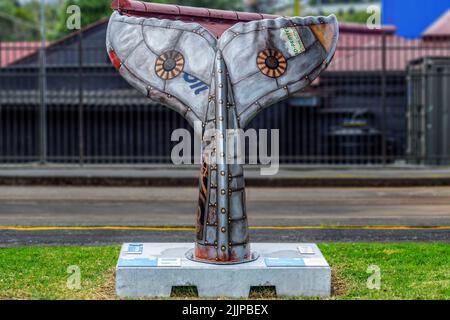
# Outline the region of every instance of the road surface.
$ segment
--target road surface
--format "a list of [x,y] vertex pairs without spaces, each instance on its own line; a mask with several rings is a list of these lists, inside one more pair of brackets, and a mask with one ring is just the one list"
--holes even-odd
[[[195,220],[194,214],[197,200],[197,188],[117,187],[5,187],[0,187],[0,246],[35,245],[46,245],[109,244],[127,241],[192,241],[194,234],[191,229],[177,229],[177,227],[192,227]],[[434,187],[416,188],[248,188],[247,193],[247,207],[253,241],[318,241],[433,241],[450,242],[450,187]],[[168,229],[160,228],[146,229],[141,227],[171,227]]]

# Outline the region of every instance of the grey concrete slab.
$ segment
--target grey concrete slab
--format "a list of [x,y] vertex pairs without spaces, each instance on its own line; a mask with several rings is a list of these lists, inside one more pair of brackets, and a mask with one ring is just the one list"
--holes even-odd
[[200,297],[222,297],[241,298],[248,297],[251,287],[266,286],[274,286],[278,296],[302,296],[309,297],[313,296],[328,297],[331,292],[331,269],[316,244],[284,243],[252,243],[252,250],[260,255],[257,260],[243,264],[233,265],[218,265],[201,263],[190,260],[186,257],[186,253],[194,247],[192,243],[144,243],[142,253],[128,253],[129,244],[123,244],[116,269],[116,292],[119,297],[169,297],[174,286],[196,286]]

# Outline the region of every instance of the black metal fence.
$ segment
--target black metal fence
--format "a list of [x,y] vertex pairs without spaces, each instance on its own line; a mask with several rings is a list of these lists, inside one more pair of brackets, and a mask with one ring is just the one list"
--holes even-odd
[[[109,62],[104,45],[106,25],[100,25],[43,48],[33,43],[0,43],[0,164],[34,163],[91,164],[142,164],[171,163],[171,151],[175,143],[171,141],[172,130],[188,127],[187,123],[177,114],[148,100],[136,92],[118,75]],[[424,84],[407,82],[416,77],[422,77],[421,72],[408,75],[409,62],[425,57],[450,57],[450,39],[433,39],[408,41],[397,37],[387,30],[364,31],[361,27],[354,30],[342,30],[340,44],[334,60],[328,71],[305,92],[263,112],[249,126],[256,129],[280,129],[280,161],[285,164],[358,165],[408,163],[420,156],[406,151],[411,132],[408,128],[408,99],[414,99],[416,90],[424,90]],[[446,72],[429,73],[426,77],[440,77],[439,85],[444,86],[438,92],[450,92],[450,75]],[[434,158],[448,159],[448,154],[429,154]],[[425,109],[430,107],[423,96],[420,105]],[[441,98],[443,110],[448,107],[449,101]],[[434,134],[448,135],[448,131]],[[434,164],[446,164],[444,160]]]

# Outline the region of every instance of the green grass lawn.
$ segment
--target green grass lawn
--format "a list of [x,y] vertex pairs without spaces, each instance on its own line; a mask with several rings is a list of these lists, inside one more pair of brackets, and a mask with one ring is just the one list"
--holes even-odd
[[[321,244],[320,247],[333,269],[333,299],[450,299],[450,244]],[[114,269],[119,252],[119,246],[109,246],[107,247],[33,247],[0,249],[0,299],[115,299],[114,288]],[[381,286],[379,290],[367,288],[367,280],[370,274],[366,272],[369,265],[377,265],[381,271]],[[81,289],[68,289],[66,280],[72,275],[66,271],[72,265],[78,266],[81,273]],[[270,298],[263,293],[256,297]],[[183,293],[179,293],[177,297],[183,297]]]

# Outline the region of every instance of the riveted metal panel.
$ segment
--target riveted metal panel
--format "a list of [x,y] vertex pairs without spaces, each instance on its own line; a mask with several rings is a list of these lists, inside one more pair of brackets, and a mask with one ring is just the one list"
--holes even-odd
[[243,189],[245,185],[244,178],[242,177],[235,177],[237,178],[232,178],[230,185],[230,188],[234,190],[239,189]]
[[[133,24],[125,22],[125,19],[116,12],[115,12],[111,18],[108,27],[109,30],[108,33],[110,36],[109,42],[112,47],[115,51],[121,61],[124,61],[135,48],[141,43],[143,39],[140,26]],[[127,19],[138,20],[135,18],[129,18]]]
[[182,31],[175,29],[169,29],[162,26],[157,26],[146,25],[142,26],[143,34],[145,41],[151,51],[158,55],[162,54],[167,51],[173,50],[176,43],[182,32]]
[[161,4],[144,2],[145,6],[145,10],[150,13],[155,13],[171,15],[178,15],[180,14],[180,10],[178,6],[174,5],[166,4]]
[[232,11],[221,10],[215,9],[208,9],[210,14],[210,18],[220,19],[233,20],[238,20],[238,16],[236,12]]
[[305,54],[301,54],[288,60],[288,68],[286,73],[279,78],[278,79],[279,86],[283,86],[296,81],[300,80],[310,73],[320,65],[321,65],[326,58],[327,54],[323,48],[317,41]]
[[230,224],[230,239],[232,239],[234,244],[235,243],[244,243],[248,242],[249,238],[247,221],[248,220],[244,219],[242,220],[232,221]]
[[243,111],[248,107],[269,93],[279,88],[278,84],[276,79],[270,78],[265,75],[258,70],[257,73],[238,83],[234,87],[234,91],[238,113],[239,114]]
[[230,169],[232,176],[239,176],[243,175],[243,166],[238,164],[232,164],[228,167],[230,167]]
[[121,75],[126,81],[140,92],[145,95],[147,95],[147,88],[143,82],[137,78],[125,67],[120,67],[119,72]]
[[214,244],[217,240],[217,227],[215,226],[207,226],[206,229],[206,235],[205,240],[210,244]]
[[244,210],[244,194],[243,190],[238,192],[233,192],[230,198],[230,219],[242,219],[245,213]]
[[[234,84],[256,73],[259,73],[259,69],[257,68],[256,61],[258,53],[270,46],[267,32],[257,32],[255,33],[250,33],[238,36],[232,41],[229,44],[224,50],[224,56],[229,70],[231,82]],[[264,83],[260,86],[264,89]]]
[[193,33],[188,32],[184,32],[179,39],[175,50],[182,52],[186,60],[185,71],[190,74],[209,85],[211,84],[212,80],[211,73],[214,63],[215,50],[210,45],[207,40]]
[[165,92],[174,96],[181,100],[185,104],[203,121],[205,120],[208,101],[209,87],[205,90],[199,92],[191,88],[191,83],[187,82],[185,77],[187,77],[186,72],[183,72],[182,74],[171,80],[166,82]]
[[155,72],[155,65],[157,57],[150,51],[146,45],[142,42],[137,49],[133,51],[128,58],[124,63],[127,68],[128,68],[147,85],[155,88],[161,91],[165,91],[164,90],[165,81],[158,77]]

